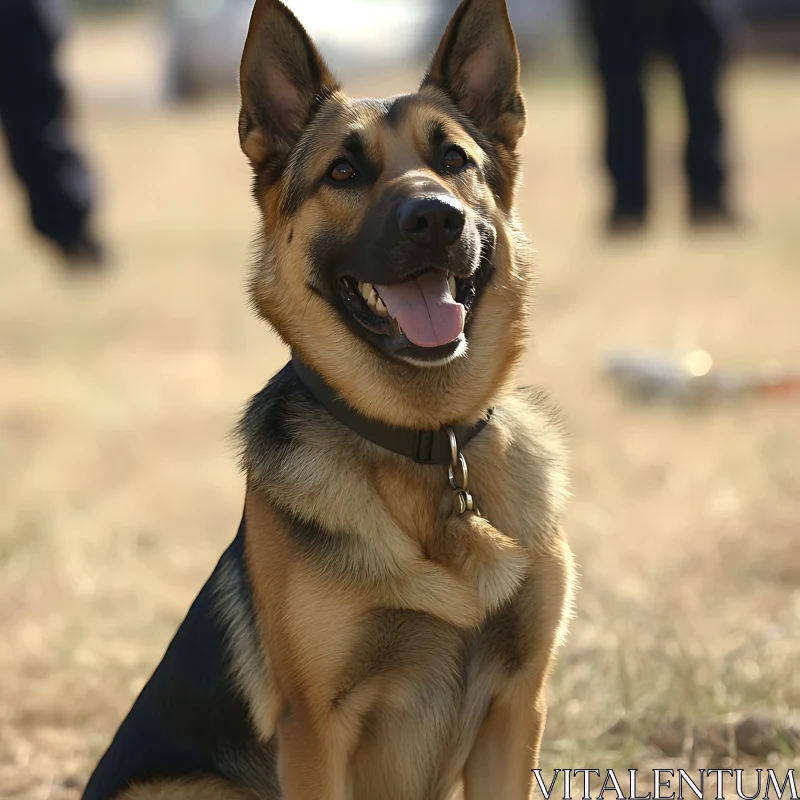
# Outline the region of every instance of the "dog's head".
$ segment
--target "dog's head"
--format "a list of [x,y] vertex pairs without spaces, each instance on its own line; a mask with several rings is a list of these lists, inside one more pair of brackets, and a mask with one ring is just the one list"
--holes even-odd
[[504,0],[464,0],[452,18],[418,93],[378,100],[352,100],[344,94],[299,22],[279,0],[256,0],[241,67],[240,142],[255,171],[254,192],[263,216],[262,236],[251,289],[256,308],[291,346],[356,408],[367,415],[400,426],[427,427],[479,418],[508,380],[524,343],[531,265],[527,243],[516,220],[513,203],[518,176],[517,143],[525,129],[525,110],[519,87],[519,57]]

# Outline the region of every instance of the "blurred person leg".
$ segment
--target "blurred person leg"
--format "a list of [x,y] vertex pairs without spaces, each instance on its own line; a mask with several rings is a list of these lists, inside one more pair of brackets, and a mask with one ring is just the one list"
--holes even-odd
[[732,221],[725,195],[726,172],[723,122],[719,105],[719,91],[723,60],[723,42],[721,33],[704,0],[671,0],[664,30],[664,43],[679,72],[687,111],[688,133],[685,155],[685,168],[689,185],[691,219],[696,224]]
[[55,245],[71,268],[101,266],[103,258],[102,249],[91,233],[90,219],[93,203],[92,181],[87,167],[71,139],[67,115],[67,94],[54,62],[61,26],[57,7],[49,0],[0,0],[0,122],[6,136],[11,163],[27,192],[31,219],[35,228]]
[[605,112],[605,150],[606,164],[613,184],[614,198],[608,224],[610,232],[621,232],[642,227],[647,213],[647,136],[645,103],[642,84],[642,76],[647,50],[645,23],[641,3],[648,0],[585,0],[588,23],[596,45],[596,60],[602,83]]

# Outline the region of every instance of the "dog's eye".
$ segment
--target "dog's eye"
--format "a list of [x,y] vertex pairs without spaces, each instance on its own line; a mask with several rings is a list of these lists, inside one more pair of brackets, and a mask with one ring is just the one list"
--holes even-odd
[[452,147],[445,153],[443,160],[444,167],[449,171],[457,172],[463,169],[467,163],[467,158],[464,152],[458,148]]
[[356,176],[356,170],[347,160],[340,160],[334,164],[329,175],[335,182],[344,182],[349,180]]

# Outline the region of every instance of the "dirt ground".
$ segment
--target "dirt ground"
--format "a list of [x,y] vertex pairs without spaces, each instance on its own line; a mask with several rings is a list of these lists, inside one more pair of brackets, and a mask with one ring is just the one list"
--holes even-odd
[[[726,87],[737,204],[745,223],[735,232],[690,232],[684,222],[680,163],[681,115],[671,81],[658,76],[653,110],[655,217],[646,238],[610,243],[599,234],[605,187],[597,166],[597,110],[591,83],[585,76],[531,76],[527,88],[530,128],[523,147],[526,181],[521,200],[524,221],[539,250],[535,332],[519,379],[545,386],[564,410],[573,454],[573,497],[564,521],[583,575],[574,623],[553,680],[543,758],[544,767],[791,766],[799,761],[787,731],[800,702],[800,401],[749,401],[693,411],[625,402],[601,375],[605,354],[618,348],[677,351],[706,347],[721,365],[745,368],[771,363],[800,364],[800,63],[747,63],[733,67]],[[21,199],[4,164],[0,175],[0,798],[73,800],[237,526],[244,493],[229,433],[246,401],[286,359],[286,351],[248,309],[244,286],[254,216],[244,159],[238,151],[233,97],[169,111],[148,103],[103,103],[83,83],[97,38],[83,32],[70,57],[79,82],[80,132],[102,176],[104,205],[101,222],[114,256],[114,273],[100,280],[69,281],[60,274],[47,249],[27,234]],[[757,729],[758,747],[730,733],[743,716]],[[399,76],[360,91],[388,93],[414,86]]]

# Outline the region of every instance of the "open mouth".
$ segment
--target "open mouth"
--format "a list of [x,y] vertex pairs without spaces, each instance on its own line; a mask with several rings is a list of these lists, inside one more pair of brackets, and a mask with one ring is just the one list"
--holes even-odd
[[476,298],[481,269],[466,278],[460,278],[439,269],[422,269],[403,282],[390,285],[375,285],[348,277],[340,279],[340,288],[347,311],[358,324],[370,332],[386,338],[392,343],[391,350],[412,349],[422,356],[439,357],[457,349],[464,336],[464,329]]

